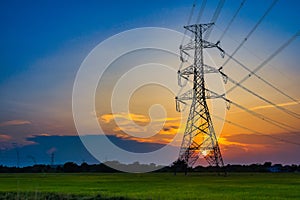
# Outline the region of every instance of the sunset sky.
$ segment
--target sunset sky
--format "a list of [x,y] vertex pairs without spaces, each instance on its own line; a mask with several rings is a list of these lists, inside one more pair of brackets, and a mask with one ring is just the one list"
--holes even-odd
[[[0,165],[16,165],[16,150],[19,151],[21,165],[32,164],[31,157],[35,157],[38,163],[49,163],[51,152],[56,152],[57,164],[69,161],[82,162],[80,161],[98,162],[85,151],[78,139],[72,113],[72,91],[77,71],[85,58],[96,45],[114,35],[129,29],[144,27],[159,27],[172,29],[184,33],[183,27],[187,22],[193,1],[176,0],[168,1],[155,0],[151,1],[123,1],[68,1],[33,1],[29,2],[7,1],[0,1],[0,41],[1,45],[0,70]],[[285,128],[280,128],[255,117],[233,105],[232,104],[226,114],[227,123],[222,127],[219,119],[213,117],[225,164],[242,163],[261,163],[269,160],[275,163],[300,164],[300,117],[300,95],[299,38],[297,37],[266,65],[257,72],[258,75],[294,99],[288,98],[253,76],[247,79],[243,85],[276,105],[270,105],[240,88],[233,89],[226,97],[248,109],[284,124]],[[141,87],[135,91],[129,100],[130,113],[120,112],[113,114],[110,107],[112,88],[116,82],[130,67],[140,64],[143,60],[159,61],[171,66],[175,70],[179,69],[180,61],[177,57],[149,50],[134,52],[115,61],[106,72],[106,76],[98,84],[96,95],[96,116],[105,133],[111,136],[115,142],[128,149],[137,144],[138,152],[143,148],[140,143],[152,143],[155,148],[172,141],[175,133],[184,131],[184,126],[180,125],[181,115],[175,111],[174,94],[169,90],[154,84]],[[257,28],[234,57],[250,69],[254,69],[299,31],[300,25],[300,2],[291,0],[285,1],[279,0]],[[221,47],[230,55],[244,39],[272,3],[272,0],[262,1],[246,1],[230,28],[221,41]],[[209,40],[216,43],[242,1],[236,0],[226,0]],[[224,72],[235,81],[239,81],[250,74],[232,60],[224,68]],[[145,128],[150,122],[149,108],[155,104],[159,104],[165,108],[165,117],[153,119],[151,129]],[[209,22],[217,6],[218,0],[208,1],[200,23]],[[209,51],[212,61],[206,57],[207,64],[220,66],[228,59],[228,55],[223,60],[216,51]],[[146,138],[128,136],[123,130],[142,135],[148,133],[157,132],[154,136]],[[192,21],[196,19],[202,1],[198,0]],[[279,109],[280,107],[297,114],[293,116]],[[177,81],[177,76],[166,76],[165,79]],[[216,76],[210,76],[208,83],[214,84]],[[234,85],[227,82],[225,89],[230,89]],[[132,119],[138,126],[131,126]],[[116,125],[115,120],[121,122],[121,126]],[[161,130],[154,129],[163,125]],[[76,153],[81,156],[75,157]]]

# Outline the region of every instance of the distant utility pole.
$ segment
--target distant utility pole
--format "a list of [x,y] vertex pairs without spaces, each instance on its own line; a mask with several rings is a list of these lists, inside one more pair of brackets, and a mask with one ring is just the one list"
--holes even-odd
[[31,159],[33,162],[35,166],[37,164],[36,159],[34,156],[30,155],[26,156]]
[[188,44],[180,46],[180,52],[181,56],[180,58],[183,63],[188,62],[188,56],[194,55],[193,64],[183,69],[178,71],[178,83],[182,88],[186,84],[182,84],[182,80],[186,81],[190,80],[190,75],[192,78],[193,88],[190,90],[176,97],[176,107],[177,111],[181,112],[180,105],[182,104],[187,105],[186,101],[191,100],[190,112],[188,117],[179,156],[179,160],[185,161],[186,165],[190,167],[197,165],[197,162],[200,157],[204,157],[211,166],[223,167],[224,165],[221,153],[216,136],[206,100],[221,97],[210,93],[205,87],[205,74],[210,73],[219,73],[217,68],[206,65],[204,62],[203,50],[206,48],[217,48],[221,53],[222,57],[224,57],[224,51],[219,46],[219,41],[215,44],[207,41],[203,39],[203,33],[213,26],[213,22],[208,24],[197,24],[185,26],[183,27],[192,33],[192,39]]
[[20,160],[19,149],[17,147],[16,151],[17,155],[17,166],[19,169],[20,164]]
[[51,166],[55,165],[54,164],[54,157],[55,155],[53,151],[51,154]]
[[20,164],[20,158],[19,149],[17,143],[13,143],[11,144],[15,147],[16,153],[16,160],[17,158],[16,163],[17,167],[19,168]]

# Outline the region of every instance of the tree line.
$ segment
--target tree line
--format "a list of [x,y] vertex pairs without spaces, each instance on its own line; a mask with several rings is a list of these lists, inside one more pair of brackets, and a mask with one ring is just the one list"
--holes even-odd
[[[153,172],[186,172],[184,171],[193,172],[215,172],[219,171],[234,172],[300,172],[300,165],[291,165],[273,164],[270,162],[266,162],[262,164],[238,165],[240,164],[233,165],[229,164],[222,168],[210,166],[198,166],[194,168],[188,168],[184,162],[179,161],[175,161],[172,165],[163,167],[161,166],[154,166],[158,169]],[[121,172],[108,166],[103,163],[97,164],[87,164],[85,161],[81,164],[77,164],[73,162],[67,162],[62,165],[53,165],[37,164],[32,166],[20,167],[11,167],[0,165],[0,173],[64,173],[87,172],[94,172],[112,173],[116,173]],[[153,163],[149,164],[141,164],[137,162],[128,165],[119,163],[116,161],[109,161],[121,165],[130,167],[131,165],[142,168],[148,167],[153,169]]]

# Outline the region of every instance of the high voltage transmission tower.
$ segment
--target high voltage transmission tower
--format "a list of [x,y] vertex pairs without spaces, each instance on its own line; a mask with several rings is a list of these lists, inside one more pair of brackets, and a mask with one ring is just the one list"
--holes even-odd
[[185,84],[192,76],[193,87],[192,89],[176,97],[176,108],[180,113],[180,104],[187,105],[186,100],[192,100],[190,111],[186,125],[182,143],[179,156],[179,160],[184,161],[187,166],[191,167],[196,165],[199,158],[204,157],[211,166],[223,167],[224,165],[211,117],[206,100],[221,97],[205,88],[205,73],[219,73],[219,70],[214,67],[209,66],[204,63],[203,49],[208,48],[217,48],[221,53],[222,57],[224,57],[224,51],[219,46],[219,41],[215,44],[207,41],[203,39],[204,32],[210,29],[215,24],[211,23],[207,24],[197,24],[185,26],[183,27],[192,33],[192,40],[185,45],[180,45],[180,57],[182,64],[188,61],[188,56],[193,54],[193,64],[184,69],[178,71],[178,82],[179,86],[184,87],[182,80],[185,80]]

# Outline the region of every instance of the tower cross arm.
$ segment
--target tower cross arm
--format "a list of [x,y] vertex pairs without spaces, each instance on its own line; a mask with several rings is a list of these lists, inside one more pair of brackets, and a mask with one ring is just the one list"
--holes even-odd
[[192,100],[193,98],[193,90],[191,90],[193,89],[189,90],[186,92],[176,97],[175,99],[181,101]]
[[221,94],[221,95],[214,92],[206,88],[205,87],[206,94],[206,98],[209,99],[213,99],[220,98],[224,99],[225,98],[225,94]]
[[201,30],[203,33],[212,26],[215,24],[213,23],[208,23],[206,24],[195,24],[184,26],[184,28],[191,32],[195,34],[198,34],[196,33],[200,30],[198,29],[203,29]]

